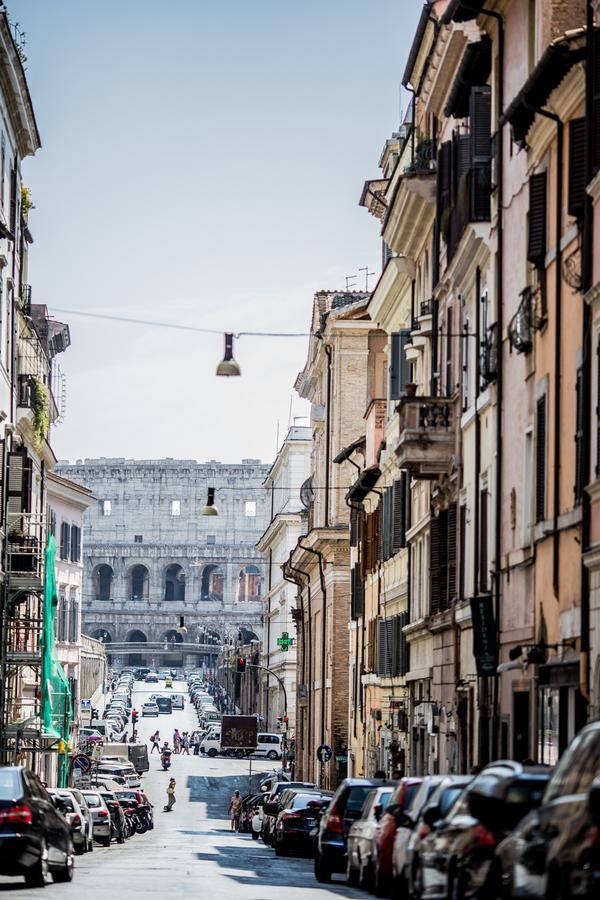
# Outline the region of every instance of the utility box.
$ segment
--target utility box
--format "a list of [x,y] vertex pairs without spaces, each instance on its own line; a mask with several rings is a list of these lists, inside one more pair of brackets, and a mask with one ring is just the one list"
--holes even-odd
[[255,749],[257,745],[257,737],[258,725],[256,716],[249,716],[223,715],[221,725],[221,749]]

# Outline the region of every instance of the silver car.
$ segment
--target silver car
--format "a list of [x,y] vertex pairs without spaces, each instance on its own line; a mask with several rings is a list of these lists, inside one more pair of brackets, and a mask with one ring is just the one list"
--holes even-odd
[[96,841],[104,846],[109,847],[111,842],[111,821],[110,812],[104,800],[99,791],[89,789],[85,789],[81,791],[92,814],[93,826],[93,836]]

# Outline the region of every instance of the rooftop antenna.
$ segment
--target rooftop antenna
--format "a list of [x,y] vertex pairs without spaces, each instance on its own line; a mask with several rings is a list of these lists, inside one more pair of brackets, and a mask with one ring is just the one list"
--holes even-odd
[[279,420],[277,420],[276,437],[276,445],[275,452],[277,456],[277,454],[279,450],[279,439],[280,425]]
[[288,424],[288,428],[289,430],[291,424],[292,418],[292,412],[293,394],[290,394],[290,403],[289,407]]
[[353,289],[355,285],[354,284],[350,284],[350,282],[355,282],[357,278],[358,277],[353,275],[351,276],[345,276],[346,286],[346,291]]
[[369,277],[376,275],[374,272],[369,272],[369,267],[367,266],[358,269],[359,272],[365,272],[365,292],[368,292],[369,288],[368,284],[369,280]]

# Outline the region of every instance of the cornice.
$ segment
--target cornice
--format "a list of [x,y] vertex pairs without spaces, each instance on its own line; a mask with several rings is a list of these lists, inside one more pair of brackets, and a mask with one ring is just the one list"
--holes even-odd
[[371,297],[369,305],[370,318],[389,334],[391,317],[395,316],[404,298],[406,309],[406,323],[410,314],[410,287],[416,271],[414,261],[406,257],[392,257],[388,261]]

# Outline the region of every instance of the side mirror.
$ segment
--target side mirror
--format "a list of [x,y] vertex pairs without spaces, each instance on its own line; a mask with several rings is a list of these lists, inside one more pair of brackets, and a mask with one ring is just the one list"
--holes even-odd
[[438,822],[440,818],[440,811],[439,806],[435,805],[427,808],[424,812],[422,817],[425,824],[430,828],[434,828],[436,822]]
[[374,814],[376,821],[380,821],[383,812],[383,808],[381,803],[379,803],[375,805],[374,810]]
[[595,826],[600,827],[600,779],[596,779],[591,786],[588,799],[588,806],[591,819]]

